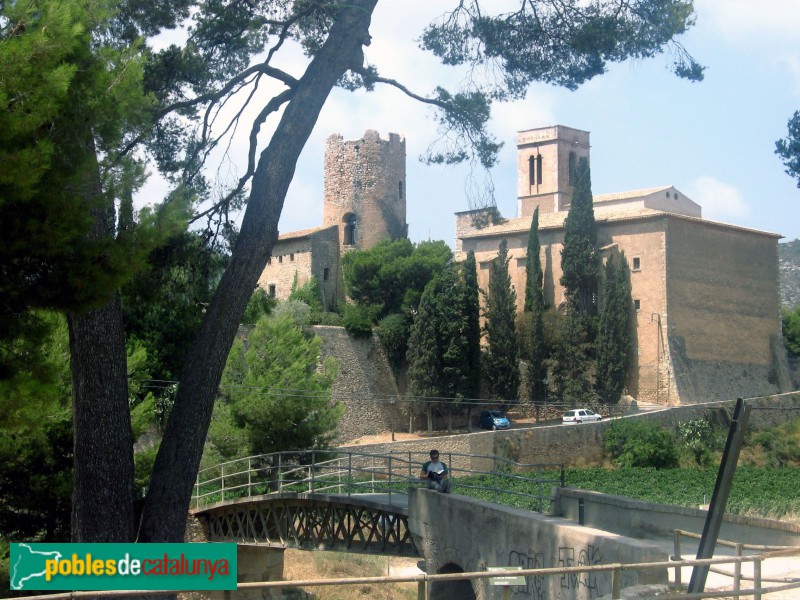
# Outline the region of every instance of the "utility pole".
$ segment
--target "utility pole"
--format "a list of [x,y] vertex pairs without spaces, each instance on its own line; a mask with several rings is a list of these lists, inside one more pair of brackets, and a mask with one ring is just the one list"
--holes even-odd
[[[717,540],[736,468],[740,451],[744,441],[744,436],[748,425],[751,407],[745,404],[743,398],[738,398],[736,404],[719,470],[696,558],[701,559],[712,558]],[[703,593],[709,569],[708,565],[694,566],[687,593]]]

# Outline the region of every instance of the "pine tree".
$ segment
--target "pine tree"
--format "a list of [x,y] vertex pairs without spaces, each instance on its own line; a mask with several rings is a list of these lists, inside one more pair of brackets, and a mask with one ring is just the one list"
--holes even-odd
[[491,264],[489,290],[486,296],[485,314],[486,321],[484,329],[488,339],[488,349],[486,357],[486,371],[491,394],[495,398],[503,400],[507,403],[515,402],[518,397],[519,380],[520,381],[515,317],[516,313],[516,294],[512,289],[508,267],[509,261],[506,242],[504,238],[500,243],[498,257]]
[[543,273],[540,257],[540,245],[538,232],[539,214],[538,208],[534,211],[529,234],[527,252],[527,269],[524,312],[520,315],[519,328],[520,353],[522,358],[529,363],[528,380],[531,401],[543,401],[545,393],[544,388],[547,371],[545,362],[547,355],[546,343],[544,337],[544,315],[545,305],[543,291]]
[[586,158],[580,158],[575,173],[575,182],[570,209],[565,222],[565,231],[561,265],[563,273],[560,282],[564,287],[568,302],[579,315],[592,316],[596,315],[596,302],[598,269],[597,228],[594,216],[589,163]]
[[598,334],[595,343],[597,360],[595,389],[603,402],[614,403],[618,401],[625,386],[630,349],[630,338],[629,323],[631,299],[627,265],[623,252],[620,256],[619,267],[615,266],[612,256],[608,259],[605,269],[605,287],[599,319]]
[[468,378],[465,390],[465,396],[469,398],[478,398],[480,394],[481,376],[481,344],[480,307],[479,290],[477,276],[477,266],[474,252],[470,249],[464,267],[464,285],[465,289],[464,298],[466,327],[465,334],[467,346],[467,360]]

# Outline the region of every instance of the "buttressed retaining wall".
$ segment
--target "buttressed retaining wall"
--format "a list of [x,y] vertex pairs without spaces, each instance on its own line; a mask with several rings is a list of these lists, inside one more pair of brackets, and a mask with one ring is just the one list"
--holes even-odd
[[[602,564],[610,562],[632,563],[667,561],[667,555],[655,545],[591,528],[579,526],[563,519],[545,516],[529,511],[496,505],[455,494],[442,494],[424,489],[411,488],[409,499],[409,527],[416,543],[424,555],[428,573],[485,571],[489,566],[521,566],[525,568],[544,568]],[[599,572],[557,576],[527,576],[525,586],[513,587],[512,591],[525,597],[573,600],[596,598],[611,593],[611,572]],[[665,583],[667,579],[666,569],[644,572],[623,571],[622,585]],[[472,583],[476,598],[481,600],[493,597],[488,580],[482,579]]]

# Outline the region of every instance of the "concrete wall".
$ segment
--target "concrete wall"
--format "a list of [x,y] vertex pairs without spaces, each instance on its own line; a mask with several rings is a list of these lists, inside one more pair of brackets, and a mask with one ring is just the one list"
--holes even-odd
[[[409,498],[409,527],[417,545],[424,555],[428,574],[451,572],[457,567],[466,572],[483,571],[490,566],[521,566],[525,568],[542,568],[602,564],[610,562],[630,563],[667,560],[666,553],[649,543],[608,533],[588,527],[581,527],[562,519],[544,516],[528,511],[500,506],[453,494],[443,494],[423,489],[411,488]],[[587,573],[569,576],[527,577],[525,586],[511,587],[515,596],[568,600],[596,598],[611,592],[611,577],[609,573]],[[667,581],[666,569],[647,573],[623,572],[622,587],[645,583],[662,583]],[[488,580],[479,580],[473,583],[476,599],[501,598],[502,589],[489,585]],[[437,600],[433,593],[430,600]]]
[[[702,534],[708,510],[651,503],[618,496],[571,488],[554,488],[554,512],[577,523],[579,519],[579,501],[584,500],[584,525],[637,538],[672,535],[676,529]],[[775,546],[800,546],[800,525],[765,519],[725,513],[718,539],[741,543]]]

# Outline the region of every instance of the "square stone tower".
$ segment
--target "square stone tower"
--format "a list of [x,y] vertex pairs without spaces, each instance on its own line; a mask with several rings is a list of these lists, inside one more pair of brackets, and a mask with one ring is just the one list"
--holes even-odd
[[537,206],[540,214],[567,211],[571,201],[573,177],[578,160],[582,157],[589,159],[590,148],[588,132],[559,125],[549,127],[520,131],[517,136],[518,158],[518,217],[531,216]]

